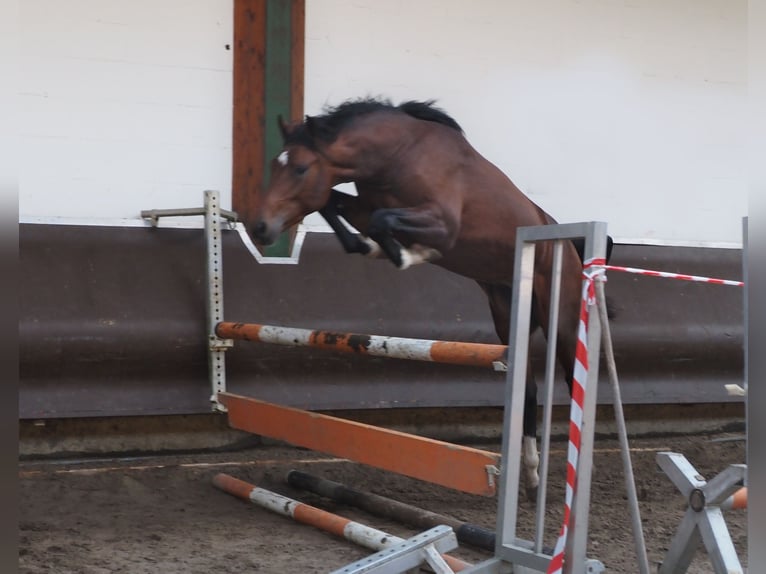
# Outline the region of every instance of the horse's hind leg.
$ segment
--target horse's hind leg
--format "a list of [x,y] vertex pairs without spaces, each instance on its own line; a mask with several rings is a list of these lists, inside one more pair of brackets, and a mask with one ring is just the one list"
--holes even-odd
[[[522,442],[522,459],[527,499],[536,500],[539,481],[538,469],[539,465],[539,458],[536,439],[537,423],[537,385],[535,381],[531,364],[528,361],[525,389]],[[510,286],[477,282],[487,296],[497,335],[503,344],[508,344],[509,340],[511,301],[512,290]],[[530,334],[537,329],[537,322],[535,316],[533,303],[533,312],[531,320]]]
[[537,426],[537,385],[532,370],[532,366],[528,363],[525,393],[522,446],[522,460],[525,478],[526,493],[528,500],[536,500],[539,481],[539,475],[538,470],[540,461],[537,446],[536,436]]
[[[556,356],[565,376],[566,381],[571,396],[579,320],[582,282],[581,277],[581,264],[574,247],[565,245],[565,250],[562,268],[559,307],[559,316],[556,349]],[[534,289],[537,311],[544,334],[548,338],[548,319],[550,311],[550,276],[541,272],[536,276]]]

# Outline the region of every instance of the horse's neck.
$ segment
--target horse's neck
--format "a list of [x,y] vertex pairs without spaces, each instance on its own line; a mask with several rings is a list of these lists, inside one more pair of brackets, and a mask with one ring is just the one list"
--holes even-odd
[[386,186],[392,183],[391,178],[396,175],[396,170],[392,168],[392,159],[402,155],[401,150],[409,146],[413,139],[412,134],[402,126],[387,124],[374,129],[364,126],[349,130],[339,136],[327,150],[326,155],[331,162],[337,178],[343,178],[337,182],[365,182],[372,186]]

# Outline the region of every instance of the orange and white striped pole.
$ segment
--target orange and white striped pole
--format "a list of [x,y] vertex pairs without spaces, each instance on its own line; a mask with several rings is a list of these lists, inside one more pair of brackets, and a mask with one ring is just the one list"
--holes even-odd
[[305,346],[356,354],[491,368],[495,368],[497,362],[504,362],[507,349],[506,345],[444,341],[337,332],[245,323],[221,322],[216,327],[216,335],[223,339],[235,339],[291,346]]
[[[213,479],[213,485],[223,491],[284,516],[292,518],[298,522],[313,526],[375,551],[379,551],[401,543],[405,540],[368,526],[256,486],[223,473],[218,473]],[[472,565],[446,554],[441,556],[454,572],[462,571]]]

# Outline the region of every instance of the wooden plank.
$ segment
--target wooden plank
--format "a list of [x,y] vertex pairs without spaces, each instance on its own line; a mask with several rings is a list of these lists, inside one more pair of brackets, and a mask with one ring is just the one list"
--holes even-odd
[[276,118],[280,115],[286,120],[290,119],[291,111],[291,25],[292,15],[291,2],[275,1],[267,2],[265,31],[266,37],[266,48],[264,65],[265,83],[265,128],[264,132],[265,144],[263,160],[266,171],[263,184],[267,184],[268,177],[268,167],[271,160],[278,155],[283,145],[282,135]]
[[305,65],[305,0],[292,0],[291,23],[291,57],[290,116],[291,120],[301,120],[304,113],[304,87]]
[[[276,117],[281,114],[285,119],[300,119],[303,113],[305,22],[305,0],[235,0],[234,7],[233,149],[232,186],[232,205],[247,228],[252,225],[258,206],[258,191],[269,182],[269,162],[277,155],[282,143]],[[296,229],[292,228],[281,236],[275,244],[265,249],[265,256],[289,256]]]
[[278,405],[230,393],[219,393],[218,398],[227,407],[230,427],[287,442],[291,444],[349,459],[357,462],[472,494],[491,496],[495,494],[494,475],[488,474],[488,467],[500,467],[500,454],[408,434],[326,415]]
[[232,191],[232,206],[246,226],[251,225],[253,216],[257,208],[257,191],[262,184],[264,176],[264,165],[265,83],[264,64],[266,48],[266,0],[234,0],[233,102]]

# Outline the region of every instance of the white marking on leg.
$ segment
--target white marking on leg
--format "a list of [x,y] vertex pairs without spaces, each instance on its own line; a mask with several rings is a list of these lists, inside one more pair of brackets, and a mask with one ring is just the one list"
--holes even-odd
[[538,471],[539,459],[536,443],[536,437],[523,436],[522,443],[522,459],[524,467],[527,489],[537,488],[539,481]]
[[370,251],[364,256],[374,258],[380,258],[383,252],[379,244],[375,241],[368,237],[361,236],[362,241],[370,247]]
[[403,247],[401,250],[401,255],[402,263],[399,267],[400,271],[412,266],[440,258],[441,254],[438,250],[418,245],[415,245],[408,249]]
[[287,150],[283,150],[277,157],[277,161],[283,166],[287,165],[287,164],[289,160],[289,156]]

